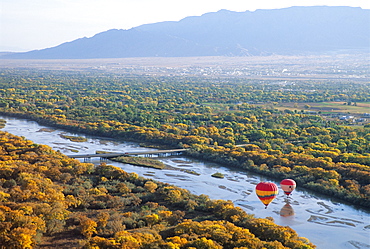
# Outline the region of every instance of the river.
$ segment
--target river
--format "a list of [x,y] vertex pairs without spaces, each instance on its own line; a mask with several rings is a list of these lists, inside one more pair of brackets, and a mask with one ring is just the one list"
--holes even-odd
[[[206,162],[182,156],[173,156],[166,158],[158,158],[162,162],[175,168],[193,170],[201,175],[196,175],[177,170],[160,170],[136,166],[109,161],[108,164],[114,165],[123,169],[128,172],[135,172],[142,176],[175,185],[188,190],[195,195],[205,194],[214,199],[231,200],[237,206],[243,208],[246,212],[262,218],[272,217],[277,225],[288,226],[297,231],[300,236],[307,238],[320,249],[354,249],[363,248],[370,249],[370,210],[346,204],[340,201],[298,187],[288,199],[279,188],[279,194],[266,210],[256,195],[254,190],[257,183],[261,181],[274,181],[279,187],[279,182],[259,175],[237,169],[231,169],[214,163]],[[37,143],[51,146],[54,150],[58,150],[65,154],[81,154],[94,153],[98,150],[117,152],[134,152],[148,150],[150,149],[141,147],[136,143],[124,142],[108,138],[96,137],[73,133],[40,125],[34,121],[0,116],[0,118],[7,121],[6,126],[2,130],[18,136],[22,136]],[[87,142],[73,142],[61,137],[61,134],[87,137]],[[223,179],[210,176],[217,171],[225,175]],[[92,163],[99,163],[99,158],[91,160]]]

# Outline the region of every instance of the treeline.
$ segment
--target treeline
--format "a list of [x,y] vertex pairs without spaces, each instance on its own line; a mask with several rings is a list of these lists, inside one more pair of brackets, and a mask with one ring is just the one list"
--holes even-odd
[[[213,79],[156,77],[126,77],[118,75],[101,75],[89,73],[3,71],[0,83],[0,112],[9,115],[16,115],[36,120],[42,123],[81,132],[114,137],[119,139],[141,141],[182,148],[192,148],[190,155],[280,178],[294,178],[301,186],[357,204],[370,207],[370,124],[363,126],[349,126],[348,121],[325,117],[320,115],[308,115],[298,111],[281,111],[272,107],[266,109],[250,103],[269,101],[283,102],[344,100],[355,102],[370,101],[370,85],[366,83],[352,83],[347,81],[329,82],[302,81],[298,84],[289,83],[279,84],[274,81],[255,81],[239,79]],[[247,144],[247,147],[235,147],[239,144]]]
[[65,248],[151,248],[280,248],[316,248],[306,238],[300,237],[291,228],[276,225],[272,220],[255,218],[234,205],[229,201],[211,200],[205,195],[194,195],[183,189],[167,184],[138,176],[136,173],[128,173],[116,167],[104,164],[97,166],[69,158],[45,145],[40,145],[5,132],[0,132],[0,248],[38,248],[42,247]]

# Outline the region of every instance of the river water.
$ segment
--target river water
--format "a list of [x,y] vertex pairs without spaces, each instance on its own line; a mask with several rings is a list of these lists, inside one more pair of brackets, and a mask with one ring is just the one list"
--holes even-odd
[[[128,172],[135,172],[142,176],[175,185],[188,190],[195,195],[205,194],[214,199],[231,200],[237,206],[242,207],[246,212],[261,218],[272,217],[277,225],[288,226],[297,231],[300,236],[307,238],[320,249],[329,249],[333,248],[346,249],[364,248],[370,249],[370,210],[350,205],[323,195],[316,194],[298,187],[288,199],[280,188],[277,198],[266,209],[256,195],[254,190],[257,183],[261,181],[274,181],[279,187],[279,182],[268,178],[238,169],[231,169],[214,163],[206,162],[182,156],[174,156],[158,159],[166,164],[178,169],[186,169],[194,171],[201,175],[190,174],[180,170],[172,169],[159,170],[150,168],[141,167],[109,161],[107,163],[121,168]],[[80,154],[94,153],[98,150],[117,152],[132,152],[152,150],[152,149],[140,147],[138,143],[124,142],[108,138],[96,137],[73,133],[40,125],[34,121],[0,116],[0,118],[7,121],[6,126],[2,130],[18,136],[22,136],[37,143],[47,145],[68,155],[75,153]],[[82,136],[88,138],[87,142],[73,142],[61,137],[60,134]],[[210,176],[217,172],[224,174],[225,178],[221,179]],[[100,159],[96,158],[90,162],[98,164]]]

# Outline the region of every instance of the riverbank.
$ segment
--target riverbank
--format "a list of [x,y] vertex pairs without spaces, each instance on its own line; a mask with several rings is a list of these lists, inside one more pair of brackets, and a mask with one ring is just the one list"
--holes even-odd
[[[213,200],[192,194],[188,191],[172,185],[139,176],[135,173],[129,173],[117,167],[105,164],[94,165],[77,161],[59,153],[44,145],[37,146],[34,142],[0,130],[0,149],[4,163],[0,165],[0,176],[2,204],[0,208],[2,221],[12,229],[4,229],[0,235],[0,241],[3,246],[5,242],[15,248],[32,247],[64,247],[67,239],[69,247],[108,247],[113,244],[118,247],[143,248],[196,247],[209,244],[222,245],[231,248],[253,245],[252,248],[273,247],[300,248],[314,249],[315,245],[301,237],[292,229],[278,225],[267,219],[256,218],[227,201]],[[226,234],[244,234],[244,236],[220,236],[220,231]],[[268,238],[262,231],[272,234]],[[202,226],[207,229],[193,229]],[[14,237],[14,230],[19,235]],[[181,242],[176,238],[182,237]],[[200,239],[193,239],[197,235]],[[72,220],[74,225],[69,225]],[[57,209],[54,203],[58,203]]]
[[[182,156],[173,157],[157,159],[165,164],[184,171],[167,169],[156,169],[141,167],[109,161],[108,164],[114,165],[123,169],[128,172],[134,172],[139,175],[163,182],[175,185],[188,190],[192,193],[199,195],[207,195],[213,199],[230,200],[237,206],[249,213],[261,218],[270,217],[279,225],[288,226],[298,232],[300,236],[308,238],[321,249],[331,248],[346,249],[358,249],[352,244],[356,244],[366,248],[370,226],[368,219],[370,212],[358,206],[353,206],[334,198],[311,192],[298,185],[289,200],[281,192],[266,210],[255,194],[254,189],[257,183],[261,181],[269,181],[279,184],[278,180],[249,172],[242,169],[230,168],[206,161],[200,161],[190,157]],[[4,130],[31,140],[36,143],[49,145],[65,154],[70,154],[72,150],[77,150],[81,153],[90,154],[98,150],[111,151],[124,151],[135,152],[149,150],[135,143],[116,140],[103,137],[90,136],[75,132],[69,133],[65,130],[55,130],[50,132],[50,127],[44,126],[33,121],[4,117],[7,121],[7,125]],[[61,133],[77,136],[85,136],[89,141],[81,143],[73,142],[59,137]],[[280,215],[282,209],[286,206],[287,201],[293,210],[290,216],[285,217]],[[222,179],[212,177],[217,171],[226,176]],[[97,160],[91,162],[99,166],[101,161]],[[187,173],[189,170],[194,171],[198,175]],[[47,128],[48,132],[40,131]]]
[[0,129],[4,128],[6,124],[6,121],[1,119],[0,120]]
[[[203,144],[191,143],[190,144],[182,143],[188,138],[180,136],[176,136],[162,132],[154,136],[151,129],[138,128],[137,126],[130,126],[125,130],[116,130],[112,129],[106,131],[96,127],[94,129],[86,124],[75,121],[66,122],[55,119],[45,119],[32,114],[11,113],[12,116],[17,116],[34,120],[43,124],[69,130],[75,132],[81,132],[88,134],[110,137],[119,138],[123,141],[148,142],[161,144],[175,148],[182,147],[192,148],[188,155],[202,160],[206,160],[238,168],[252,171],[260,174],[278,179],[292,178],[299,184],[306,188],[328,196],[333,196],[353,204],[365,207],[370,209],[370,196],[366,187],[368,183],[369,166],[363,165],[357,163],[333,162],[333,160],[327,157],[314,157],[316,156],[297,153],[291,153],[285,154],[278,151],[274,153],[270,151],[261,149],[259,146],[253,144],[243,151],[239,148],[231,145],[226,147]],[[341,178],[348,178],[346,181]]]

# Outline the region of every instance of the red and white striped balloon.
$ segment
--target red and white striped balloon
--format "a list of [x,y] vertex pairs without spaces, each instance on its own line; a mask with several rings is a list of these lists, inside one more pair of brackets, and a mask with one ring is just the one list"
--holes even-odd
[[296,187],[296,182],[294,180],[290,179],[285,179],[280,182],[280,185],[285,194],[289,196],[291,193]]

